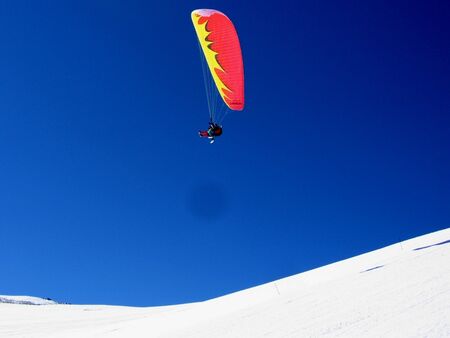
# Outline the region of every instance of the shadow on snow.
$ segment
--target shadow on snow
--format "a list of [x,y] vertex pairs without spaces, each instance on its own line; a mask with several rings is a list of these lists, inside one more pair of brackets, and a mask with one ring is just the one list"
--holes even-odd
[[385,266],[383,265],[378,265],[380,266],[376,266],[365,270],[360,272],[361,273],[363,273],[371,271],[377,269],[379,269]]
[[450,244],[450,240],[446,240],[448,241],[445,241],[438,243],[426,246],[413,249],[415,251],[426,249],[431,247],[438,246],[446,244]]

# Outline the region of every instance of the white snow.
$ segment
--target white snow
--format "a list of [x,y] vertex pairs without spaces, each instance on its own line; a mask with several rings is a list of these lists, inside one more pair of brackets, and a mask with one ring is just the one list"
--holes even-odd
[[0,295],[0,303],[18,304],[33,305],[46,305],[57,304],[56,302],[50,299],[42,298],[38,297],[24,296],[14,296]]
[[94,305],[63,305],[59,304],[36,306],[0,303],[0,337],[97,337],[177,337],[190,338],[237,337],[241,338],[254,337],[450,337],[450,228],[444,230],[389,246],[372,252],[263,285],[204,302],[172,306],[141,308]]

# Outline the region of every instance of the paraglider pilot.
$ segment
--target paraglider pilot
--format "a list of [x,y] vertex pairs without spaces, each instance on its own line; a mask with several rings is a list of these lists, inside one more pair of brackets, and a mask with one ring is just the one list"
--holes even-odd
[[199,131],[199,136],[202,137],[208,138],[212,141],[209,143],[213,143],[215,139],[215,137],[222,135],[222,127],[219,125],[211,121],[210,120],[208,129],[206,130]]

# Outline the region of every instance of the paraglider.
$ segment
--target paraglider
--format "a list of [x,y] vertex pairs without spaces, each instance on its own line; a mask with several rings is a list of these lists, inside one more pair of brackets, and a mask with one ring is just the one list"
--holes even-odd
[[222,135],[223,129],[222,131],[222,126],[219,125],[213,122],[211,122],[210,121],[208,130],[203,130],[199,131],[199,136],[202,137],[206,137],[211,140],[210,141],[211,144],[214,143],[215,139],[215,137]]
[[244,75],[242,54],[239,39],[234,26],[230,19],[224,14],[216,10],[210,9],[200,9],[192,11],[191,16],[199,43],[208,107],[210,118],[210,124],[208,130],[199,131],[199,136],[209,138],[213,144],[215,137],[222,135],[222,128],[221,123],[229,111],[241,111],[244,107]]

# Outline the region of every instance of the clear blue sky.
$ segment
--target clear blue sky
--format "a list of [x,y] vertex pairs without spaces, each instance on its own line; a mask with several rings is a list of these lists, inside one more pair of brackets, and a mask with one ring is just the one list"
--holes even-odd
[[[23,294],[49,297],[66,302],[136,305],[160,305],[203,300],[301,272],[405,239],[450,226],[450,10],[448,1],[315,1],[261,2],[257,5],[241,1],[1,1],[0,14],[0,294]],[[234,21],[241,40],[245,65],[246,111],[229,115],[224,123],[224,134],[213,146],[197,137],[197,130],[207,125],[208,117],[198,48],[189,13],[195,8],[214,8],[224,12]]]

